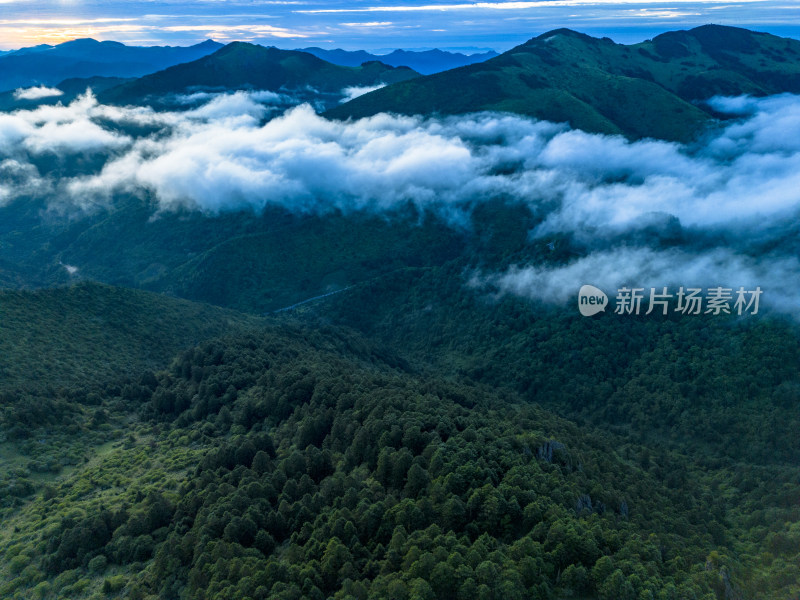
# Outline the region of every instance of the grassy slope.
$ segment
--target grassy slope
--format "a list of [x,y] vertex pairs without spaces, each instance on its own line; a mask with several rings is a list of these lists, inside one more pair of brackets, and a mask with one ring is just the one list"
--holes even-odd
[[[151,293],[92,283],[31,291],[0,291],[0,510],[16,519],[32,495],[71,477],[86,474],[115,456],[115,450],[136,423],[135,412],[109,400],[116,394],[137,394],[152,376],[151,371],[165,368],[177,352],[213,336],[259,331],[264,327],[262,319],[207,305]],[[147,451],[139,448],[148,468],[113,474],[115,480],[137,476],[153,478]],[[10,533],[12,525],[5,520],[0,537]],[[16,573],[5,573],[4,581],[17,580]],[[60,500],[67,506],[76,497],[65,497]]]
[[707,26],[684,32],[666,33],[649,42],[628,46],[566,30],[557,30],[540,36],[489,61],[397,84],[365,95],[326,113],[333,118],[358,118],[385,111],[406,114],[459,114],[483,110],[503,110],[558,122],[568,122],[574,127],[600,133],[622,133],[632,138],[651,137],[688,142],[712,116],[698,103],[716,94],[735,95],[748,93],[758,95],[800,91],[800,42],[734,28]]

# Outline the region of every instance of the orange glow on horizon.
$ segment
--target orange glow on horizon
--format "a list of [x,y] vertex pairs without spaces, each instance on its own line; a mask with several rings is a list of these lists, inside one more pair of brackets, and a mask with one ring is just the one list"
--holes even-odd
[[100,40],[110,39],[119,34],[129,34],[144,33],[151,28],[138,25],[127,25],[62,27],[10,27],[6,25],[0,25],[0,47],[7,49],[13,49],[41,44],[48,44],[53,45],[83,38],[92,38]]

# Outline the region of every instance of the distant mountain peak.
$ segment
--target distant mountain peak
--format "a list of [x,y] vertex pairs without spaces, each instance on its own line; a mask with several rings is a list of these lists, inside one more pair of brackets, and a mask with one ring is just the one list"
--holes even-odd
[[[708,24],[687,30],[682,30],[664,33],[657,36],[652,40],[662,55],[685,56],[688,51],[687,44],[699,43],[703,50],[710,54],[718,56],[720,52],[726,52],[733,53],[740,52],[748,54],[757,50],[759,46],[759,39],[767,34],[737,27],[712,24]],[[680,43],[684,46],[677,55],[673,54]]]
[[725,33],[749,37],[753,35],[760,35],[760,32],[756,32],[748,29],[739,27],[709,23],[707,24],[690,29],[689,31],[696,34],[711,33]]
[[567,28],[559,28],[547,32],[536,37],[530,40],[528,43],[536,41],[547,41],[557,37],[564,37],[578,39],[587,42],[595,43],[603,39],[609,39],[607,38],[598,38]]
[[442,51],[441,49],[435,48],[430,50],[417,51],[417,52],[400,49],[395,50],[388,55],[390,56],[394,55],[399,56],[406,56],[416,54],[432,56],[441,56],[452,55],[456,53]]
[[558,28],[553,30],[549,30],[533,39],[544,39],[555,36],[560,35],[568,36],[573,37],[585,38],[592,37],[587,35],[568,28]]
[[736,51],[750,49],[756,46],[755,37],[760,36],[769,35],[764,33],[755,32],[742,28],[721,25],[707,24],[690,30],[689,33],[699,40],[705,45],[715,45],[718,50],[732,50]]
[[388,65],[379,60],[368,60],[370,61],[366,61],[361,64],[362,67],[367,67],[375,65],[380,66],[391,69],[392,69],[396,68],[389,65]]
[[249,42],[239,41],[233,41],[228,43],[223,47],[230,48],[259,48],[270,49],[275,47],[273,46],[263,46],[255,44]]
[[326,50],[315,47],[310,47],[302,50],[322,59],[343,66],[359,66],[368,61],[375,60],[394,67],[407,67],[423,74],[431,74],[483,61],[496,56],[497,52],[491,51],[470,55],[438,49],[414,50],[396,49],[386,54],[372,54],[363,50],[349,51],[340,49]]
[[[216,52],[217,55],[233,52],[242,51],[246,51],[250,49],[255,49],[260,47],[248,42],[237,41],[233,41],[226,44]],[[260,48],[267,49],[270,47],[262,47]]]
[[[101,42],[93,38],[76,38],[78,39],[70,40],[57,45],[62,48],[71,47],[73,48],[78,47],[85,47],[96,46],[101,44]],[[114,42],[121,45],[123,45],[118,42]]]
[[214,53],[209,55],[209,57],[215,56],[220,57],[231,55],[239,54],[269,56],[271,55],[276,56],[282,52],[290,53],[295,51],[281,50],[273,46],[264,46],[248,42],[238,41],[233,41],[221,47]]

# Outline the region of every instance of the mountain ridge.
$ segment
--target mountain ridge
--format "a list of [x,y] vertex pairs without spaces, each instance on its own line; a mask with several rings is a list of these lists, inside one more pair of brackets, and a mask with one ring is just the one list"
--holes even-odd
[[168,46],[127,46],[119,42],[95,40],[91,38],[82,38],[53,46],[41,45],[0,54],[0,91],[35,85],[54,85],[66,79],[103,76],[108,77],[139,77],[181,63],[193,60],[213,52],[223,45],[208,40],[190,47]]
[[415,71],[402,67],[393,67],[377,62],[369,62],[357,67],[344,67],[330,63],[308,53],[261,46],[244,42],[232,42],[210,55],[154,73],[111,89],[98,96],[101,101],[113,103],[126,102],[143,102],[148,96],[174,94],[203,88],[222,89],[252,89],[274,91],[287,91],[311,87],[322,93],[337,94],[345,87],[375,85],[381,83],[392,83],[419,76]]
[[328,50],[316,47],[301,49],[330,62],[344,66],[358,66],[364,62],[376,60],[391,66],[406,66],[424,75],[436,73],[458,67],[485,61],[498,55],[498,52],[491,51],[472,54],[467,54],[437,49],[416,51],[397,49],[387,54],[373,54],[363,50],[349,51],[338,49]]
[[545,120],[568,123],[573,127],[602,134],[622,134],[633,139],[648,137],[684,142],[694,139],[716,116],[701,103],[715,95],[763,95],[800,91],[800,41],[735,28],[711,25],[686,31],[666,33],[639,44],[625,45],[562,28],[546,32],[492,59],[377,90],[328,111],[327,116],[339,119],[368,117],[382,111],[403,114],[459,114],[489,110],[517,113]]

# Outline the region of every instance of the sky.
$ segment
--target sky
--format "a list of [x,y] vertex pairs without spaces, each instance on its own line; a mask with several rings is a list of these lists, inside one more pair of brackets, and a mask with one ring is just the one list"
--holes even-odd
[[6,50],[46,43],[53,44],[78,38],[119,41],[131,45],[189,45],[211,38],[224,43],[239,40],[286,48],[317,47],[373,50],[440,48],[469,51],[489,48],[502,52],[548,30],[565,27],[627,43],[642,41],[667,30],[682,29],[709,23],[740,26],[800,39],[800,1],[792,0],[557,0],[468,2],[464,0],[434,0],[430,3],[401,0],[163,0],[88,0],[0,0],[0,49]]

